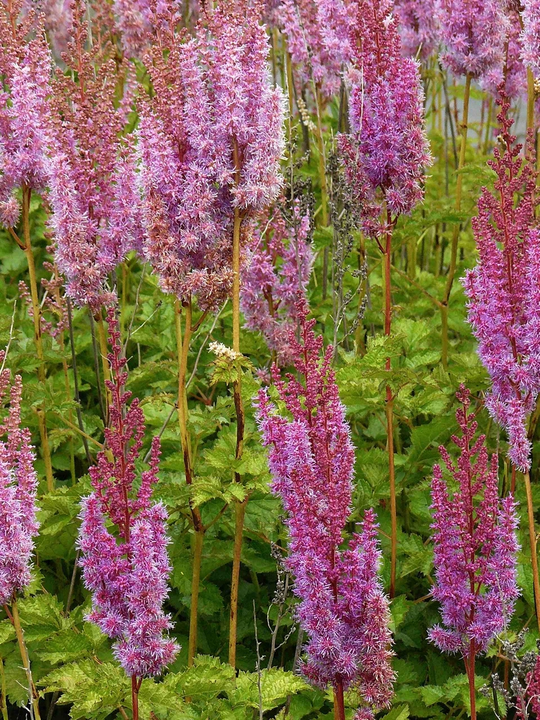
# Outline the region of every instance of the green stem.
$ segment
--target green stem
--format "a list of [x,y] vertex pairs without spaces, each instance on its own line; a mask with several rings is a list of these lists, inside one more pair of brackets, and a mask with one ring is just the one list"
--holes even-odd
[[[451,254],[446,286],[442,303],[441,312],[442,338],[442,363],[445,368],[448,366],[448,351],[449,347],[448,330],[448,307],[450,296],[455,278],[457,265],[458,248],[460,231],[460,223],[455,223],[451,244]],[[471,76],[469,73],[466,78],[464,97],[463,114],[461,128],[461,141],[457,172],[455,207],[456,212],[460,213],[462,204],[463,176],[462,170],[465,164],[468,130],[468,125],[469,107],[471,83]]]
[[540,582],[538,566],[537,551],[537,540],[535,528],[534,510],[531,485],[529,472],[524,473],[524,480],[526,493],[528,518],[529,538],[531,554],[531,563],[533,579],[534,597],[536,618],[538,627],[540,630]]
[[[394,415],[393,411],[394,399],[391,387],[387,384],[386,391],[387,448],[388,449],[389,471],[390,508],[391,522],[391,563],[390,586],[390,597],[394,597],[395,591],[397,556],[397,513],[394,442]],[[391,332],[392,310],[391,279],[392,241],[393,222],[389,211],[387,211],[387,222],[386,241],[384,251],[384,263],[383,267],[384,273],[385,298],[384,329],[385,336],[389,336]],[[391,360],[389,356],[386,360],[386,371],[391,372]]]
[[[247,497],[243,502],[235,501],[235,534],[231,586],[229,640],[229,663],[234,667],[236,662],[237,623],[238,615],[238,592],[243,528],[247,502]],[[233,242],[233,296],[232,300],[233,316],[233,349],[236,353],[240,353],[240,247],[242,215],[236,207],[234,217]],[[237,380],[233,384],[233,390],[237,424],[237,433],[235,459],[241,459],[243,448],[245,418],[241,390],[241,378],[239,373]],[[235,142],[235,167],[239,168],[238,148]],[[240,475],[235,471],[235,482],[241,482]]]
[[530,68],[527,68],[527,131],[535,131],[535,83],[533,74]]
[[[184,302],[185,324],[183,334],[181,322],[182,306],[179,300],[175,301],[175,321],[177,350],[179,366],[178,381],[178,394],[177,409],[186,483],[190,486],[193,482],[193,471],[191,445],[188,424],[188,408],[186,382],[188,357],[192,335],[192,306],[190,301]],[[193,506],[190,499],[190,510],[194,529],[193,568],[191,592],[190,621],[188,648],[188,666],[192,667],[197,648],[198,618],[198,604],[200,584],[200,571],[204,536],[205,530],[199,508]]]
[[4,663],[2,658],[0,658],[0,708],[2,715],[2,720],[9,720],[7,708],[6,693],[6,685],[4,669]]
[[40,720],[39,701],[39,697],[34,684],[31,671],[29,657],[19,616],[17,601],[14,595],[11,604],[11,611],[9,614],[11,621],[15,630],[24,671],[27,678],[29,694],[33,708],[34,720]]
[[[34,339],[38,364],[38,378],[40,385],[44,386],[46,378],[41,328],[41,308],[39,298],[34,256],[31,243],[30,228],[30,211],[31,189],[23,188],[23,195],[22,216],[24,239],[24,250],[27,261],[34,328]],[[50,449],[46,424],[44,409],[40,406],[37,410],[38,423],[48,492],[52,492],[54,488],[54,481]]]

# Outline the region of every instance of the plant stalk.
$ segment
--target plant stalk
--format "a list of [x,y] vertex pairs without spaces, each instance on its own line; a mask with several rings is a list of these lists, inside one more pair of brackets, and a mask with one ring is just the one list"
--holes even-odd
[[15,630],[23,667],[27,678],[28,688],[32,706],[34,720],[40,720],[39,701],[39,697],[34,684],[30,664],[29,657],[19,616],[17,600],[14,594],[11,604],[11,610],[9,616]]
[[[191,443],[188,426],[188,407],[186,382],[188,357],[192,334],[192,306],[190,301],[184,302],[185,318],[185,325],[183,334],[181,323],[182,306],[179,300],[175,301],[175,322],[178,359],[179,363],[177,408],[186,482],[190,486],[193,482],[193,473]],[[205,530],[199,508],[193,506],[190,499],[190,509],[194,530],[193,561],[188,652],[188,667],[192,666],[197,650],[198,616],[198,604],[200,585],[200,575],[203,545]]]
[[[32,249],[30,233],[30,211],[31,189],[23,188],[23,195],[22,216],[24,239],[24,249],[27,261],[28,269],[34,329],[34,339],[38,363],[38,368],[37,372],[40,385],[44,386],[46,377],[45,370],[41,326],[41,308],[39,299],[37,279],[34,257]],[[45,469],[47,491],[51,493],[54,489],[54,481],[50,449],[46,424],[45,414],[43,408],[39,406],[37,413],[42,453]]]
[[0,708],[2,715],[2,720],[9,720],[7,708],[6,694],[7,694],[5,677],[4,668],[4,663],[2,658],[0,658]]
[[[236,660],[237,625],[238,615],[238,592],[243,529],[247,502],[247,498],[241,502],[235,501],[235,533],[231,585],[230,613],[229,648],[229,663],[235,668]],[[232,300],[233,318],[233,349],[236,353],[240,353],[240,245],[242,216],[239,210],[235,207],[233,237],[233,296]],[[233,390],[237,424],[237,433],[235,459],[241,459],[243,448],[245,418],[241,390],[241,378],[239,369],[238,379],[233,383]],[[239,161],[237,147],[235,143],[235,165],[239,169]],[[240,475],[235,471],[235,482],[241,482]]]
[[343,683],[339,678],[334,686],[334,720],[345,720],[344,694]]
[[[445,369],[448,365],[448,352],[449,348],[448,327],[448,309],[449,301],[456,273],[460,227],[460,223],[455,223],[451,244],[451,253],[446,286],[441,308],[442,344],[442,363]],[[461,141],[457,172],[455,207],[456,212],[460,213],[462,204],[463,174],[461,172],[465,165],[468,130],[469,107],[471,83],[471,75],[467,73],[464,95],[463,114],[461,128]]]
[[531,485],[530,476],[530,472],[524,473],[524,480],[526,493],[529,533],[529,537],[531,553],[531,563],[532,569],[535,607],[536,619],[540,630],[540,583],[538,567],[537,548],[537,539],[535,529],[534,510]]
[[[387,384],[386,392],[387,446],[388,450],[391,528],[391,563],[390,584],[389,595],[394,598],[395,590],[397,555],[397,512],[394,447],[394,414],[393,409],[394,399],[391,387]],[[393,222],[389,211],[387,211],[387,220],[386,241],[384,251],[384,262],[383,266],[385,293],[384,318],[384,330],[385,336],[389,336],[391,332],[392,309],[391,280],[392,238]],[[386,371],[391,371],[391,360],[389,356],[386,360]]]
[[132,708],[132,714],[133,720],[139,720],[139,692],[142,680],[137,678],[136,676],[132,676],[131,679]]
[[470,703],[471,709],[471,720],[476,720],[477,717],[476,708],[475,672],[475,665],[476,653],[474,639],[470,645],[468,657],[465,661],[466,670],[468,679]]

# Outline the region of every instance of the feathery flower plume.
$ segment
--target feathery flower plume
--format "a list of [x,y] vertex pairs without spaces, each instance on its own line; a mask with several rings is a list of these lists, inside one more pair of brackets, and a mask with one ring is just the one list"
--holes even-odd
[[278,364],[287,365],[293,360],[289,343],[290,328],[297,329],[299,321],[298,306],[305,298],[313,260],[313,255],[309,241],[310,231],[310,217],[308,213],[302,215],[298,201],[293,209],[293,226],[289,227],[282,212],[278,208],[264,229],[254,240],[254,246],[249,254],[242,277],[241,304],[246,327],[262,333],[270,349],[277,353]]
[[92,592],[93,608],[88,618],[113,640],[115,654],[127,675],[132,678],[137,691],[143,678],[159,674],[174,658],[179,648],[165,633],[171,626],[170,617],[164,613],[162,606],[168,592],[167,580],[170,570],[167,554],[166,511],[163,504],[151,501],[152,489],[158,479],[160,446],[158,437],[153,439],[149,471],[143,471],[138,482],[136,466],[142,447],[144,431],[144,415],[136,398],[129,404],[131,393],[125,390],[127,376],[114,309],[108,311],[109,332],[112,350],[108,357],[112,378],[107,384],[111,397],[109,428],[105,430],[105,450],[98,454],[97,464],[89,469],[94,492],[82,501],[81,524],[78,543],[85,586]]
[[461,405],[455,415],[462,434],[451,438],[461,452],[456,464],[453,462],[447,449],[441,446],[439,450],[445,465],[457,486],[452,496],[440,465],[434,467],[432,485],[434,559],[436,582],[432,590],[434,598],[440,603],[443,626],[436,625],[429,631],[429,638],[442,650],[448,652],[461,652],[465,657],[484,652],[493,638],[505,628],[512,614],[515,600],[519,594],[516,582],[518,545],[516,535],[518,521],[515,502],[511,494],[500,501],[498,494],[498,456],[488,457],[484,435],[475,438],[477,428],[474,413],[470,412],[470,392],[462,385],[456,396]]
[[438,34],[437,19],[435,11],[435,0],[396,0],[395,7],[404,55],[424,60],[430,57],[436,49],[438,44]]
[[511,25],[500,0],[437,0],[436,12],[444,51],[441,56],[442,63],[456,75],[469,75],[473,78],[479,78],[494,68],[503,67],[505,44]]
[[34,549],[33,537],[37,535],[38,529],[36,499],[38,482],[34,466],[35,455],[29,430],[21,427],[21,407],[22,385],[21,377],[17,375],[11,383],[10,370],[4,368],[5,352],[0,350],[0,402],[4,403],[9,393],[9,406],[7,415],[0,424],[0,498],[0,605],[10,604],[15,595],[29,585],[31,578],[31,560]]
[[295,580],[295,594],[299,597],[298,618],[308,637],[307,658],[301,670],[310,681],[322,688],[331,683],[337,696],[349,687],[356,687],[368,707],[380,708],[389,705],[394,677],[390,664],[391,658],[388,604],[378,577],[380,554],[377,541],[375,516],[372,510],[366,511],[361,531],[354,534],[343,549],[343,532],[351,511],[352,478],[354,470],[354,451],[331,365],[332,347],[322,355],[322,339],[313,332],[314,321],[306,321],[304,308],[299,343],[292,332],[289,340],[294,356],[294,366],[302,382],[290,373],[284,382],[274,366],[274,382],[291,418],[278,414],[265,389],[260,391],[258,403],[258,421],[265,445],[269,447],[269,460],[274,492],[280,496],[287,514],[286,522],[290,538],[287,565]]
[[527,77],[526,68],[522,59],[522,37],[519,4],[509,0],[506,4],[505,12],[509,22],[509,27],[504,50],[504,65],[495,65],[485,72],[480,79],[480,86],[497,98],[502,88],[505,95],[509,98],[513,99],[526,96],[527,92]]
[[340,89],[342,71],[349,61],[351,53],[349,41],[349,27],[352,21],[352,3],[348,0],[282,0],[277,12],[277,21],[287,39],[287,45],[293,62],[300,67],[303,81],[307,83],[312,81],[319,87],[325,96],[330,97]]
[[410,212],[423,196],[424,169],[430,160],[423,118],[423,96],[418,66],[414,60],[402,57],[400,38],[391,0],[359,0],[351,44],[355,49],[351,74],[350,114],[351,134],[340,136],[339,143],[348,182],[361,210],[364,229],[369,235],[376,236],[382,233],[379,221],[382,199],[386,202],[388,212],[394,216]]
[[[154,89],[153,99],[142,103],[140,138],[145,233],[144,252],[160,279],[163,289],[183,299],[195,294],[202,308],[216,308],[229,293],[232,283],[232,242],[234,209],[240,210],[243,235],[247,234],[247,220],[274,201],[281,187],[279,163],[283,150],[283,104],[281,90],[272,88],[267,67],[269,48],[264,27],[259,20],[262,8],[255,1],[246,5],[239,2],[221,2],[199,27],[197,36],[187,40],[161,28],[159,46],[154,47],[149,69]],[[164,57],[162,48],[169,50]]]
[[522,50],[522,58],[525,65],[531,69],[535,78],[540,80],[540,4],[539,0],[522,0],[523,8],[521,14],[523,28],[521,36]]
[[22,5],[23,11],[27,13],[38,12],[43,18],[44,26],[54,57],[60,59],[64,53],[68,51],[68,45],[71,34],[73,28],[71,6],[71,0],[23,0]]
[[2,82],[0,93],[0,223],[9,227],[14,226],[18,221],[20,210],[18,201],[12,194],[14,190],[23,187],[42,191],[46,185],[47,175],[45,163],[45,153],[48,140],[47,126],[48,108],[47,98],[50,93],[51,58],[41,22],[37,21],[33,12],[21,21],[22,0],[14,0],[14,2],[0,5],[0,75]]
[[535,174],[532,161],[521,156],[521,145],[515,143],[516,138],[510,132],[513,121],[508,117],[509,102],[505,96],[499,102],[500,146],[494,149],[494,160],[489,163],[497,175],[493,193],[484,187],[478,203],[478,214],[472,222],[479,255],[478,265],[466,275],[464,283],[468,301],[468,317],[479,344],[478,353],[491,378],[492,386],[485,403],[493,417],[507,432],[510,446],[509,455],[515,466],[525,471],[530,468],[530,443],[527,437],[526,420],[533,408],[540,389],[540,362],[538,350],[538,339],[540,331],[540,289],[538,283],[540,271],[540,237],[534,214]]
[[107,288],[107,277],[130,250],[140,250],[142,242],[140,207],[133,154],[121,136],[125,119],[125,102],[115,109],[116,69],[113,61],[102,61],[98,50],[86,50],[86,8],[82,0],[72,0],[74,24],[73,37],[64,60],[75,73],[57,74],[52,101],[54,130],[49,163],[50,184],[49,199],[52,210],[50,224],[56,241],[55,260],[67,280],[67,294],[79,305],[88,304],[94,312],[112,297]]

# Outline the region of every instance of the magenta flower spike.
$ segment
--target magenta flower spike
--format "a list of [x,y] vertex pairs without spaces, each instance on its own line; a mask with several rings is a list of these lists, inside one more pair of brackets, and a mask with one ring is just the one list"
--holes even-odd
[[[36,502],[38,482],[34,466],[35,455],[29,430],[21,427],[21,411],[22,381],[20,376],[15,376],[12,383],[9,370],[3,368],[0,372],[0,402],[4,401],[9,393],[9,406],[6,416],[0,424],[0,605],[10,604],[14,596],[25,589],[31,581],[32,556],[34,551],[34,537],[38,534],[37,509]],[[0,367],[5,363],[5,352],[0,350]]]
[[440,29],[440,35],[444,50],[441,55],[442,64],[456,75],[469,75],[473,78],[480,78],[492,70],[503,66],[505,58],[505,45],[510,27],[509,19],[505,12],[504,5],[500,0],[437,0],[437,18]]
[[478,353],[490,376],[492,385],[485,402],[493,418],[507,431],[509,443],[509,457],[517,468],[527,471],[530,467],[530,443],[527,437],[526,421],[535,404],[540,388],[540,358],[538,350],[538,334],[540,330],[540,291],[538,287],[540,268],[540,236],[534,214],[535,171],[531,161],[521,157],[521,146],[515,143],[516,138],[510,132],[513,121],[508,118],[509,102],[504,96],[499,102],[501,109],[499,116],[501,145],[493,150],[495,159],[489,163],[497,175],[493,193],[484,187],[478,203],[478,215],[472,221],[479,256],[477,266],[465,276],[464,284],[468,300],[468,317],[478,342]]
[[290,416],[279,413],[264,389],[259,392],[258,421],[264,443],[268,448],[273,491],[281,497],[287,516],[286,523],[289,533],[289,554],[287,565],[295,580],[294,592],[300,600],[297,611],[299,621],[308,638],[302,672],[309,681],[322,688],[332,685],[336,694],[352,686],[358,690],[366,706],[365,711],[389,706],[394,676],[390,663],[391,659],[388,603],[378,576],[380,557],[374,511],[367,510],[359,533],[355,533],[343,549],[343,532],[351,511],[352,478],[354,470],[354,450],[331,365],[332,347],[322,355],[322,338],[316,336],[313,329],[314,321],[306,321],[304,308],[299,343],[292,331],[289,340],[294,356],[294,366],[300,379],[289,373],[283,381],[274,367],[274,382]]
[[127,375],[125,371],[126,360],[121,353],[120,335],[114,315],[114,309],[109,309],[108,320],[112,351],[108,356],[113,380],[107,382],[111,397],[109,426],[105,431],[105,450],[98,454],[97,462],[89,471],[95,492],[83,500],[78,545],[81,551],[84,584],[92,594],[92,611],[87,617],[112,639],[115,655],[127,674],[139,685],[142,678],[160,674],[166,666],[174,660],[179,648],[166,634],[172,623],[162,607],[168,593],[168,577],[171,570],[167,556],[166,511],[163,505],[152,501],[152,489],[158,479],[160,444],[156,437],[153,442],[149,470],[143,472],[138,480],[135,464],[141,452],[144,430],[144,416],[137,399],[129,404],[131,393],[125,390]]
[[350,77],[351,84],[349,116],[350,116],[351,134],[340,136],[339,143],[347,180],[359,207],[365,232],[375,237],[381,234],[380,218],[382,201],[385,201],[388,213],[393,216],[410,213],[414,207],[423,197],[423,184],[425,168],[431,161],[424,129],[423,96],[418,66],[414,60],[402,56],[400,38],[391,0],[360,0],[357,6],[352,45],[355,49]]
[[488,457],[484,436],[475,437],[477,426],[474,415],[470,410],[470,393],[463,385],[457,394],[461,406],[455,415],[462,434],[451,438],[461,452],[457,462],[453,462],[447,449],[441,446],[440,451],[444,464],[453,480],[453,493],[440,465],[433,467],[432,495],[435,584],[432,590],[434,599],[441,604],[442,625],[436,625],[429,632],[429,639],[445,652],[461,652],[469,664],[474,664],[474,656],[486,650],[491,640],[507,626],[513,612],[514,602],[519,594],[516,581],[518,544],[516,534],[518,521],[514,499],[510,494],[501,500],[498,494],[498,456]]
[[[108,286],[108,276],[131,250],[142,250],[141,205],[137,184],[135,157],[129,146],[129,141],[122,138],[128,101],[115,108],[116,71],[113,60],[100,64],[95,52],[86,49],[86,7],[81,0],[73,0],[74,31],[66,58],[68,66],[77,70],[77,83],[67,74],[58,75],[54,86],[51,148],[49,155],[49,200],[52,211],[50,222],[56,244],[55,259],[59,269],[66,278],[68,295],[79,305],[89,305],[94,313],[112,298]],[[130,93],[131,84],[128,80],[127,86]]]
[[0,56],[0,73],[3,79],[3,87],[0,91],[0,224],[11,227],[17,224],[20,212],[19,204],[12,192],[23,187],[43,191],[47,182],[45,155],[49,138],[48,127],[48,97],[50,93],[50,79],[52,62],[42,25],[31,12],[22,22],[19,18],[22,9],[20,0],[7,5],[3,2],[0,7],[0,42],[2,49]]
[[[162,289],[181,298],[197,296],[200,307],[215,309],[229,295],[232,284],[232,244],[234,209],[240,209],[244,242],[249,234],[249,221],[275,200],[281,188],[280,159],[283,152],[283,100],[281,91],[271,85],[268,66],[269,49],[265,28],[260,22],[261,8],[258,3],[221,2],[199,27],[196,37],[189,40],[161,29],[159,46],[155,46],[149,67],[155,96],[142,104],[139,138],[144,199],[144,253],[160,279]],[[162,48],[170,50],[164,58]]]
[[309,240],[311,225],[309,214],[302,215],[297,203],[293,213],[293,226],[288,227],[283,214],[277,208],[268,223],[262,222],[264,232],[255,233],[253,245],[249,252],[242,277],[241,296],[241,307],[247,328],[261,332],[269,348],[277,354],[278,364],[284,365],[292,363],[293,355],[289,342],[290,330],[298,328],[300,317],[298,313],[299,304],[306,300],[306,291],[313,261],[313,254]]

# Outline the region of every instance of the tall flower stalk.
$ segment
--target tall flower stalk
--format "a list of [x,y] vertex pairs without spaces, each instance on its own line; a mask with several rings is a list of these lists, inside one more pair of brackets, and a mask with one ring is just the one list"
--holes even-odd
[[[10,235],[24,252],[27,262],[34,330],[34,340],[38,362],[37,373],[40,386],[44,385],[46,377],[41,325],[41,309],[35,261],[31,238],[30,212],[32,191],[44,191],[47,180],[45,153],[49,139],[48,126],[51,60],[43,28],[31,12],[23,23],[19,21],[22,8],[21,0],[14,0],[3,4],[0,10],[0,39],[3,50],[0,60],[0,73],[5,89],[0,94],[0,142],[2,158],[0,176],[0,223],[6,227]],[[36,409],[48,492],[53,490],[54,482],[50,448],[44,410],[41,406]],[[22,192],[22,208],[15,194],[16,189]]]
[[[465,85],[460,132],[460,148],[457,169],[455,202],[454,207],[457,213],[461,213],[463,190],[463,169],[465,165],[468,133],[471,83],[486,76],[493,70],[504,66],[505,50],[509,29],[509,19],[503,10],[503,4],[495,0],[438,0],[436,12],[444,48],[441,58],[442,65],[456,75],[465,77]],[[459,239],[461,228],[460,223],[455,223],[450,248],[450,260],[445,289],[441,303],[442,347],[442,361],[445,368],[448,363],[449,339],[448,317],[450,297],[454,284],[457,266]]]
[[[384,312],[384,334],[391,335],[392,305],[391,276],[393,231],[399,215],[410,212],[423,196],[422,185],[426,166],[430,161],[423,119],[423,95],[418,65],[414,60],[402,56],[400,39],[393,12],[393,0],[362,0],[358,3],[351,43],[354,48],[350,105],[351,134],[340,136],[339,142],[347,179],[353,198],[358,204],[362,229],[369,236],[375,239],[383,256]],[[394,596],[396,577],[397,545],[397,518],[394,449],[394,394],[389,383],[386,389],[386,409],[389,468],[391,531],[391,568],[390,595]],[[388,357],[385,370],[391,371],[391,362]]]
[[9,392],[9,405],[7,414],[0,425],[0,500],[0,601],[15,630],[23,667],[27,678],[31,707],[31,716],[39,720],[39,697],[33,681],[29,657],[20,620],[16,596],[30,584],[34,538],[38,531],[36,499],[38,483],[34,467],[35,455],[29,430],[21,427],[22,379],[17,375],[12,382],[10,371],[4,367],[6,358],[5,351],[0,351],[0,402],[4,403]]
[[527,499],[531,554],[537,620],[540,627],[540,581],[537,557],[537,545],[530,479],[531,445],[527,431],[527,420],[535,405],[540,389],[540,368],[536,346],[540,323],[540,297],[538,287],[540,236],[535,217],[536,200],[535,196],[536,178],[532,157],[522,158],[521,147],[510,132],[513,122],[508,116],[510,104],[504,95],[499,101],[500,147],[495,148],[493,161],[489,163],[497,176],[493,193],[484,187],[478,206],[478,216],[472,220],[479,256],[478,265],[466,275],[465,288],[468,298],[468,317],[479,344],[478,353],[491,378],[492,386],[485,402],[495,421],[507,431],[509,443],[509,456],[514,467],[523,471]]
[[160,445],[158,437],[153,439],[149,469],[137,476],[136,464],[142,448],[144,431],[144,415],[136,398],[129,404],[131,393],[125,390],[127,376],[114,309],[108,312],[109,335],[112,349],[108,358],[111,370],[111,380],[107,382],[111,397],[109,426],[105,431],[105,449],[98,454],[97,462],[89,471],[94,491],[82,501],[81,524],[78,543],[85,586],[92,592],[92,609],[88,618],[113,640],[115,655],[131,681],[133,720],[138,720],[138,697],[141,684],[145,677],[157,675],[173,660],[179,649],[166,633],[172,623],[161,607],[169,592],[167,583],[170,567],[167,555],[166,511],[163,505],[152,501],[152,490],[158,479]]
[[445,479],[440,464],[434,467],[432,484],[434,560],[436,581],[432,590],[433,596],[441,605],[442,626],[436,625],[429,632],[429,639],[445,652],[460,652],[463,656],[468,679],[472,720],[476,719],[475,665],[478,654],[485,652],[493,638],[505,629],[513,612],[514,602],[519,594],[516,581],[518,547],[516,532],[518,522],[515,503],[512,494],[500,500],[498,494],[498,456],[489,457],[485,445],[485,435],[476,436],[477,425],[474,414],[470,410],[470,392],[462,386],[456,396],[461,405],[455,415],[462,435],[452,437],[460,452],[458,460],[454,463],[447,449],[441,446],[440,451],[444,463],[454,482],[455,491]]
[[345,720],[344,691],[351,687],[357,689],[363,701],[357,718],[371,718],[373,708],[387,707],[390,702],[394,676],[390,664],[391,658],[388,603],[377,574],[380,560],[374,511],[366,511],[360,532],[353,534],[343,549],[343,533],[351,511],[352,479],[354,471],[354,450],[331,365],[333,351],[330,346],[322,355],[322,338],[316,336],[313,329],[314,321],[306,321],[304,307],[299,342],[292,330],[290,340],[297,377],[290,374],[283,380],[274,366],[274,383],[288,413],[282,415],[271,401],[267,390],[261,390],[258,402],[258,420],[265,445],[269,447],[269,460],[274,492],[280,496],[287,514],[286,523],[289,533],[289,556],[285,564],[295,579],[294,591],[300,601],[297,612],[300,626],[309,639],[305,647],[307,658],[301,669],[308,680],[322,688],[332,685],[334,693],[334,718]]
[[[283,151],[283,113],[281,92],[271,85],[268,66],[269,47],[264,26],[260,22],[262,8],[258,2],[243,3],[220,2],[199,26],[197,36],[184,42],[172,32],[162,31],[163,41],[149,60],[155,95],[143,104],[143,118],[140,129],[143,185],[145,197],[145,231],[144,252],[156,271],[165,290],[174,294],[187,309],[181,357],[188,357],[191,300],[196,298],[202,311],[214,311],[222,299],[232,294],[232,348],[240,354],[240,277],[243,249],[250,234],[252,218],[275,200],[281,185],[279,161]],[[235,502],[235,535],[231,584],[229,662],[235,665],[239,574],[246,500]],[[181,435],[187,479],[191,474],[185,390],[185,362],[180,361],[179,400]],[[244,436],[244,412],[239,378],[233,387],[237,423],[236,460],[242,456]],[[192,588],[192,634],[189,656],[190,663],[196,650],[196,619],[198,586]],[[192,513],[196,533],[204,532],[194,509]],[[202,539],[198,539],[195,549],[202,552]],[[169,48],[164,58],[162,48]]]

